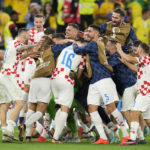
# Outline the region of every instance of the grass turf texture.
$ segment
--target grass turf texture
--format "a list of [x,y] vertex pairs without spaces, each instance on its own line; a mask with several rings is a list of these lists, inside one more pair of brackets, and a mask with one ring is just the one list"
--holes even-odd
[[[1,136],[1,130],[0,133],[0,150],[101,150],[99,149],[104,150],[149,150],[150,148],[150,135],[146,137],[147,143],[148,144],[140,145],[142,144],[137,145],[127,146],[122,146],[118,145],[121,143],[114,144],[102,145],[97,145],[89,144],[91,143],[83,139],[81,143],[70,143],[56,144],[52,144],[50,139],[45,143],[36,143],[34,138],[31,143],[20,142],[12,143],[2,143]],[[16,129],[15,131],[16,135],[18,134],[18,130]]]

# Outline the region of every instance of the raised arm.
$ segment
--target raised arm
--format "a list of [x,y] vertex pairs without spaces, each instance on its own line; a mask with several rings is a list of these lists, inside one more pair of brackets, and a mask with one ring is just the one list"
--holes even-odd
[[94,53],[96,51],[97,47],[97,43],[94,41],[91,42],[84,46],[81,46],[81,47],[76,44],[73,45],[74,52],[78,54],[83,54],[90,53]]
[[122,51],[121,44],[119,43],[116,44],[117,50],[117,51],[123,59],[124,59],[129,62],[134,63],[138,63],[138,62],[137,58],[132,56],[128,55]]

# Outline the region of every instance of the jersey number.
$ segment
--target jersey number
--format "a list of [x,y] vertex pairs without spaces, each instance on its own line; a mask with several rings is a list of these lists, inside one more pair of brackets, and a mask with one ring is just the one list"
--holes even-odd
[[75,54],[73,53],[69,53],[68,55],[68,51],[65,51],[65,53],[62,61],[61,64],[63,64],[70,69],[71,69],[72,63],[72,58],[76,57],[75,56]]

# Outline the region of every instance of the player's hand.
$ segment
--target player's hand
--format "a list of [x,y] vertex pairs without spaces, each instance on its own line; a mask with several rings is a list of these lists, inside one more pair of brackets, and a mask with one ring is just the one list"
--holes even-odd
[[41,56],[41,52],[39,51],[32,51],[30,54],[31,57],[35,58],[39,58]]
[[123,64],[127,64],[127,61],[125,59],[118,57],[118,58]]
[[117,43],[116,45],[117,51],[120,51],[122,48],[120,43]]

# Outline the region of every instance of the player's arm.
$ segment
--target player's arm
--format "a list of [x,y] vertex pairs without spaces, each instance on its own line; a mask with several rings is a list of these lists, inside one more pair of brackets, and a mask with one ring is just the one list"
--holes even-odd
[[117,50],[117,51],[120,55],[122,58],[131,63],[138,63],[138,62],[137,58],[132,56],[128,55],[122,51],[121,44],[119,43],[116,44]]
[[51,45],[52,52],[55,53],[59,53],[60,52],[65,48],[71,45],[72,43],[73,42],[68,42],[64,44],[55,44]]
[[74,52],[78,54],[83,54],[90,53],[94,53],[95,49],[96,47],[97,49],[97,43],[94,41],[91,42],[84,46],[79,45],[82,43],[78,42],[75,42],[77,43],[73,45]]
[[4,54],[4,52],[0,51],[0,61],[3,60]]
[[117,57],[119,58],[118,59],[130,69],[134,72],[136,73],[137,71],[137,66],[128,62],[122,58]]
[[27,51],[36,46],[32,45],[25,45],[23,46],[22,46],[18,48],[17,47],[17,52],[20,53],[24,51]]

